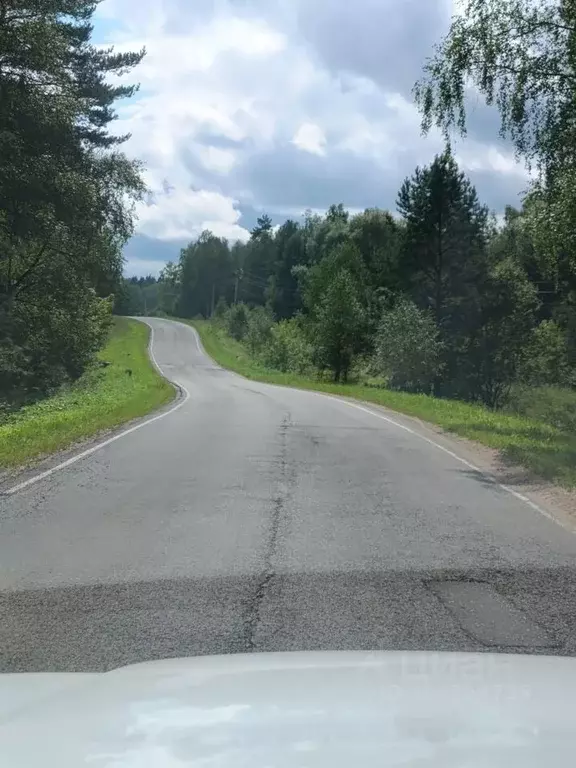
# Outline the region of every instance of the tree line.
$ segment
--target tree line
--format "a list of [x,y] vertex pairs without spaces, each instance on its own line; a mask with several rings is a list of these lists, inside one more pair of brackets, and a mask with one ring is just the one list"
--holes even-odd
[[269,365],[346,379],[362,368],[393,387],[501,405],[515,381],[573,387],[576,352],[576,205],[573,180],[576,167],[576,4],[571,0],[467,0],[426,66],[414,93],[427,131],[437,125],[449,139],[454,131],[466,133],[466,96],[470,84],[501,112],[502,132],[532,171],[533,179],[519,208],[508,208],[503,221],[494,220],[448,149],[403,182],[394,213],[375,208],[351,217],[342,204],[332,205],[324,216],[308,213],[301,222],[289,220],[277,227],[263,214],[246,243],[229,243],[206,231],[156,278],[122,280],[122,248],[133,229],[133,202],[144,192],[139,167],[119,150],[124,138],[111,132],[116,100],[133,95],[136,87],[114,84],[113,76],[125,74],[138,64],[144,52],[120,54],[92,45],[92,20],[97,0],[0,0],[0,407],[18,405],[79,377],[105,341],[113,304],[118,313],[214,317]]
[[573,309],[576,298],[576,275],[570,268],[560,275],[539,252],[533,236],[532,201],[528,197],[520,210],[509,207],[500,223],[479,200],[475,189],[447,149],[428,166],[416,169],[398,191],[396,215],[374,207],[352,217],[342,204],[332,205],[324,216],[307,213],[302,222],[290,220],[275,228],[267,214],[260,217],[247,242],[231,244],[207,231],[182,251],[178,263],[167,265],[156,283],[152,278],[129,281],[125,287],[134,299],[154,288],[155,305],[149,304],[148,311],[188,317],[214,317],[267,364],[282,370],[329,373],[336,381],[345,381],[360,368],[394,388],[482,402],[494,407],[502,404],[514,382],[575,386],[576,332]]
[[144,52],[118,53],[92,44],[92,19],[97,3],[92,0],[0,0],[0,409],[27,402],[79,377],[106,339],[114,296],[121,282],[123,246],[132,233],[132,203],[143,191],[139,165],[129,160],[118,148],[127,137],[114,135],[110,129],[116,100],[132,96],[136,87],[113,83],[113,77],[127,73],[140,62]]
[[[219,316],[232,335],[248,344],[252,351],[282,369],[330,371],[335,380],[346,379],[361,364],[397,388],[501,405],[515,382],[575,387],[576,339],[576,202],[574,182],[576,167],[576,3],[572,0],[465,0],[445,37],[436,47],[414,89],[425,133],[435,126],[445,133],[448,149],[426,167],[416,169],[399,190],[395,215],[374,208],[351,218],[342,205],[332,205],[325,216],[306,215],[303,223],[288,220],[276,230],[267,216],[260,218],[248,243],[231,245],[207,232],[182,251],[178,264],[170,264],[160,278],[160,311],[190,316]],[[500,111],[502,136],[511,141],[517,156],[531,170],[531,181],[519,208],[507,207],[503,221],[494,220],[469,181],[459,170],[448,146],[454,132],[467,133],[466,106],[470,85]]]

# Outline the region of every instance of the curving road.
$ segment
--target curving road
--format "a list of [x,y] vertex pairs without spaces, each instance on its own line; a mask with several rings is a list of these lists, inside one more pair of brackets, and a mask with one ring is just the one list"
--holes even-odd
[[0,501],[0,670],[99,670],[159,657],[250,651],[320,649],[415,649],[492,650],[571,654],[576,653],[576,537],[414,432],[388,420],[384,411],[325,396],[252,382],[219,368],[202,352],[193,329],[171,321],[152,319],[154,356],[165,374],[185,387],[189,396],[177,409]]

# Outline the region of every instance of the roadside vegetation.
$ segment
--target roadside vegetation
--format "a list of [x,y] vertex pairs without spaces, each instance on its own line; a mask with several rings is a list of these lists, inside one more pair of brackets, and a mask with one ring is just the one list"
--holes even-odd
[[114,323],[109,340],[94,362],[77,381],[62,388],[58,393],[0,417],[0,469],[16,466],[68,446],[75,442],[143,415],[174,398],[174,389],[152,366],[147,351],[150,328],[137,321],[117,317]]
[[[342,202],[330,206],[325,215],[308,212],[297,220],[275,221],[262,212],[247,242],[231,243],[206,230],[156,277],[122,279],[122,247],[133,231],[133,205],[144,192],[139,165],[119,151],[123,139],[109,130],[117,100],[134,94],[133,85],[112,85],[112,74],[126,74],[142,60],[143,52],[117,54],[91,45],[91,21],[96,5],[92,0],[30,0],[4,6],[0,18],[0,290],[0,416],[5,427],[19,423],[93,387],[96,400],[107,374],[93,367],[107,338],[111,315],[151,314],[211,320],[211,326],[200,324],[206,345],[218,360],[257,378],[348,393],[411,413],[502,450],[507,457],[566,485],[575,483],[576,313],[576,81],[573,75],[576,34],[576,5],[572,2],[545,3],[538,0],[465,0],[447,35],[436,48],[414,90],[425,132],[435,127],[445,132],[446,149],[407,176],[399,188],[394,212],[374,207],[352,216]],[[503,134],[533,173],[522,203],[497,216],[486,208],[451,151],[450,138],[465,131],[467,96],[471,85],[501,112]],[[29,455],[27,449],[8,444],[5,456]],[[26,440],[13,431],[9,442]]]
[[220,321],[193,320],[189,321],[198,331],[206,352],[221,365],[250,379],[286,386],[315,390],[374,403],[437,425],[460,436],[477,441],[500,452],[504,460],[520,464],[541,477],[558,483],[568,488],[576,487],[576,392],[551,387],[543,389],[520,389],[514,392],[506,409],[494,410],[482,405],[393,390],[385,386],[385,382],[360,369],[354,372],[349,383],[336,383],[327,376],[320,375],[311,367],[304,373],[281,371],[268,366],[269,354],[263,348],[255,357],[246,344],[235,340],[230,336],[225,324]]
[[[93,377],[93,365],[101,348],[107,343],[113,305],[120,286],[123,266],[122,247],[133,231],[133,204],[143,192],[139,164],[129,159],[118,149],[124,140],[109,130],[117,100],[133,95],[135,87],[119,83],[115,76],[126,74],[141,61],[144,52],[118,53],[92,45],[92,17],[97,5],[91,0],[28,0],[0,3],[0,415],[4,432],[0,451],[9,463],[38,449],[57,447],[67,440],[88,432],[99,421],[95,414],[78,417],[87,423],[53,437],[40,437],[37,445],[26,432],[11,431],[8,445],[6,425],[29,421],[36,412],[41,430],[45,414],[66,403],[72,408]],[[98,382],[94,393],[95,403],[103,394]],[[112,337],[112,351],[121,343],[117,335]],[[101,414],[103,426],[108,422],[107,414]]]
[[[435,48],[414,91],[425,132],[438,127],[446,136],[446,149],[409,175],[399,188],[394,212],[373,208],[352,216],[343,203],[331,205],[325,215],[308,212],[299,220],[274,221],[263,212],[245,243],[231,243],[207,231],[181,251],[179,262],[168,264],[159,278],[125,281],[119,303],[128,311],[211,319],[211,325],[198,324],[207,347],[221,363],[256,378],[348,393],[413,414],[494,447],[543,476],[572,486],[576,479],[575,411],[576,407],[576,155],[576,81],[573,75],[576,34],[576,4],[533,0],[465,0],[445,39]],[[450,150],[453,136],[466,133],[468,95],[471,86],[500,111],[502,133],[532,173],[521,204],[497,215],[486,208]]]

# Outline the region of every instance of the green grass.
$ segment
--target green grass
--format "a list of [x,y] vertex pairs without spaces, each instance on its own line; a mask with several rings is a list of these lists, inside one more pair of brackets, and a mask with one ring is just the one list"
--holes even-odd
[[546,397],[540,390],[532,390],[522,396],[518,393],[514,412],[506,411],[493,411],[481,406],[462,402],[400,392],[358,384],[336,384],[323,380],[268,369],[252,358],[244,346],[232,339],[218,327],[206,321],[193,321],[193,325],[198,330],[206,352],[220,364],[248,378],[275,384],[320,391],[378,404],[437,425],[448,431],[498,450],[506,461],[522,465],[544,479],[551,480],[569,488],[576,487],[576,437],[573,418],[576,411],[576,393],[565,390],[554,390],[554,396],[549,391]]
[[0,467],[5,468],[20,465],[30,460],[66,447],[77,441],[141,416],[166,403],[174,397],[174,387],[160,376],[150,362],[147,352],[149,328],[140,322],[123,318],[115,318],[110,340],[99,355],[100,360],[109,363],[104,367],[93,367],[78,382],[57,394],[24,408],[13,414],[0,424]]

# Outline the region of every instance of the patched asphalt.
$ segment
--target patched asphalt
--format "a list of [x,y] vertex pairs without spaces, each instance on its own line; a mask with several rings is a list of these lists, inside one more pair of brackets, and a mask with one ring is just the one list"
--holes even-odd
[[576,651],[576,536],[417,435],[380,418],[375,408],[360,409],[336,398],[248,381],[217,366],[203,353],[191,327],[153,318],[155,357],[166,374],[186,388],[190,397],[179,409],[13,495],[0,498],[0,667],[1,671],[103,670],[143,660],[201,654],[316,649],[414,649],[492,651],[573,655]]

